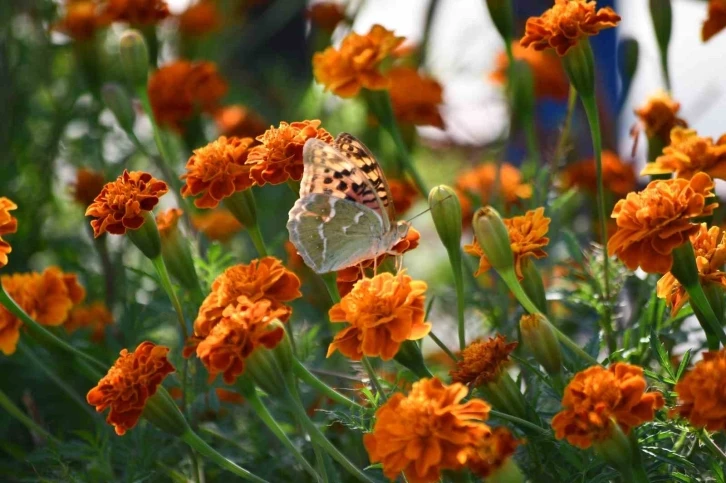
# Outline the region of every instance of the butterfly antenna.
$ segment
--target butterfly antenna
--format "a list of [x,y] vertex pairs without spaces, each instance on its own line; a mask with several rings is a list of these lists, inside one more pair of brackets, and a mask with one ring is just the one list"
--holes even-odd
[[[432,207],[429,207],[429,208],[417,214],[411,218],[405,221],[409,223],[421,216],[431,211]],[[438,204],[443,202],[455,195],[450,195],[445,198],[438,201],[434,204]]]

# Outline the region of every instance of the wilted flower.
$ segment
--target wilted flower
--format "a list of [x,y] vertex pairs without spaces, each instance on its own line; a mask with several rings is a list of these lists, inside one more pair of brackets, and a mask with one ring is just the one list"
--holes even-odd
[[654,411],[664,406],[663,396],[657,392],[645,392],[647,385],[642,368],[624,363],[615,363],[607,369],[600,366],[591,367],[576,374],[566,388],[562,403],[564,409],[551,420],[557,439],[566,439],[571,444],[583,449],[589,448],[592,444],[605,441],[612,435],[615,423],[626,435],[633,428],[654,418]]
[[653,181],[641,192],[631,193],[617,203],[611,216],[617,221],[618,230],[608,241],[608,252],[610,256],[616,255],[629,269],[634,270],[639,267],[649,273],[665,273],[670,270],[673,262],[672,250],[688,241],[688,237],[698,231],[698,225],[693,223],[693,218],[710,215],[718,204],[710,200],[714,186],[713,182],[706,173],[697,173],[691,180],[677,179]]
[[614,27],[620,22],[620,18],[609,6],[596,11],[596,2],[585,0],[555,0],[555,5],[550,8],[539,17],[532,17],[528,19],[525,28],[525,34],[521,41],[521,45],[525,47],[533,46],[537,50],[542,50],[553,47],[559,55],[563,55],[583,37],[595,35],[601,30]]
[[1,238],[4,235],[15,233],[17,230],[17,219],[8,212],[17,209],[17,205],[6,197],[0,197],[0,268],[4,267],[8,262],[8,255],[12,250],[11,245]]
[[407,179],[393,178],[388,180],[395,211],[395,212],[400,214],[405,213],[409,210],[415,201],[420,195],[418,190],[414,184]]
[[192,62],[185,60],[180,60],[168,64],[155,71],[150,77],[148,83],[148,93],[155,119],[160,124],[181,132],[184,128],[184,123],[189,120],[198,112],[215,113],[219,106],[221,98],[226,94],[228,87],[226,82],[218,72],[215,64],[207,61]]
[[106,305],[103,302],[97,301],[87,305],[81,305],[73,307],[67,319],[63,324],[64,328],[70,333],[80,329],[91,329],[91,339],[99,343],[104,337],[105,327],[113,324],[114,320],[113,316]]
[[218,209],[191,215],[191,224],[197,230],[203,233],[209,240],[225,242],[231,238],[243,228],[242,224],[227,210]]
[[84,207],[91,205],[95,199],[101,192],[106,182],[103,173],[85,168],[81,168],[77,170],[75,184],[72,185],[72,194],[75,201]]
[[190,6],[178,16],[178,27],[181,34],[189,36],[201,36],[218,30],[222,22],[221,16],[214,0],[202,0],[197,3]]
[[221,373],[226,384],[233,384],[237,377],[244,372],[246,358],[257,348],[261,346],[271,349],[275,347],[284,336],[284,329],[280,326],[271,326],[272,322],[282,317],[286,318],[289,314],[289,310],[281,306],[276,309],[272,308],[273,302],[264,298],[254,302],[243,296],[239,296],[236,303],[229,304],[223,311],[222,316],[206,337],[199,344],[196,349],[196,354],[209,372],[211,379]]
[[215,113],[215,121],[218,129],[221,135],[229,137],[249,138],[255,138],[266,131],[267,125],[261,116],[249,108],[241,105],[232,105],[218,109]]
[[338,350],[347,357],[353,360],[360,360],[365,356],[380,357],[384,360],[390,360],[395,356],[404,341],[421,339],[427,335],[431,329],[431,325],[424,321],[425,313],[424,303],[427,286],[424,281],[414,281],[402,271],[395,275],[383,273],[371,278],[365,278],[357,282],[351,291],[329,310],[329,315],[331,323],[346,323],[351,325],[336,334],[328,350],[328,357]]
[[446,386],[438,378],[418,380],[407,397],[398,392],[377,410],[373,432],[364,435],[364,443],[372,463],[381,463],[386,477],[394,481],[402,472],[410,483],[432,483],[440,480],[442,470],[457,470],[463,468],[469,458],[473,457],[472,450],[491,430],[483,421],[488,419],[490,406],[481,399],[473,399],[463,403],[468,391],[465,386],[456,383]]
[[145,341],[138,346],[135,351],[130,353],[126,348],[120,352],[120,356],[108,372],[87,395],[87,402],[95,407],[97,412],[101,412],[110,407],[111,409],[106,419],[108,423],[113,425],[117,434],[121,436],[136,425],[144,409],[147,400],[157,392],[159,386],[167,375],[174,372],[174,368],[167,358],[168,348]]
[[[635,189],[637,184],[635,171],[633,165],[623,162],[617,154],[606,149],[602,153],[602,173],[604,186],[620,199]],[[563,184],[565,188],[576,186],[594,195],[597,194],[597,180],[596,163],[594,158],[574,163],[566,167],[563,173]]]
[[493,163],[486,163],[472,169],[458,176],[456,183],[457,188],[467,194],[479,200],[482,205],[490,204],[492,197],[495,193],[500,193],[507,204],[513,204],[522,199],[527,199],[532,196],[533,190],[530,184],[522,182],[522,176],[520,170],[508,163],[503,163],[498,166]]
[[249,148],[254,141],[250,138],[229,138],[223,136],[201,148],[195,150],[186,165],[187,172],[180,178],[186,182],[180,191],[184,197],[202,195],[193,201],[196,207],[203,208],[214,208],[225,198],[236,192],[250,188],[255,183],[250,176],[251,166],[246,163],[250,154]]
[[319,139],[327,143],[332,143],[333,139],[332,135],[324,129],[319,127],[321,123],[318,119],[291,123],[281,122],[278,128],[271,127],[256,139],[262,144],[251,149],[247,162],[251,169],[251,177],[261,186],[267,183],[274,184],[281,184],[290,179],[298,181],[302,178],[303,170],[302,150],[305,143],[308,139],[314,138]]
[[689,179],[699,172],[704,172],[714,179],[726,179],[726,135],[722,136],[715,143],[711,137],[700,137],[695,130],[676,127],[670,133],[670,144],[663,149],[663,154],[652,163],[648,163],[642,171],[640,175],[654,175],[675,173],[676,177]]
[[306,13],[312,24],[324,31],[329,32],[333,32],[339,23],[346,18],[344,6],[335,1],[320,1],[309,6]]
[[[722,237],[721,228],[714,226],[709,228],[703,223],[698,226],[698,230],[690,236],[694,251],[701,284],[716,284],[726,289],[726,274],[723,270],[726,259],[726,238]],[[657,283],[657,296],[663,298],[671,309],[671,313],[674,317],[683,305],[690,299],[686,290],[670,272],[664,275]]]
[[[512,53],[515,60],[526,62],[532,71],[534,81],[535,95],[539,98],[547,97],[557,99],[566,99],[569,92],[569,82],[561,63],[557,56],[549,52],[543,52],[523,47],[517,42],[512,42]],[[495,70],[490,74],[489,79],[494,82],[500,84],[507,84],[510,66],[508,57],[505,52],[500,52],[496,59]]]
[[102,15],[106,21],[115,22],[123,22],[139,26],[156,24],[170,15],[168,6],[165,0],[106,0],[103,4]]
[[444,122],[440,112],[440,107],[443,102],[443,89],[439,82],[420,73],[414,67],[401,66],[390,69],[388,73],[390,84],[389,92],[395,116],[400,122],[424,126],[432,126],[444,129]]
[[168,187],[164,181],[153,178],[151,174],[141,171],[125,171],[114,181],[106,184],[86,211],[86,215],[96,218],[91,221],[95,238],[106,232],[119,235],[126,233],[127,229],[134,230],[139,229],[144,222],[143,212],[152,210],[158,203],[160,197],[167,193]]
[[505,369],[509,361],[509,356],[516,347],[518,342],[507,343],[504,336],[498,334],[494,337],[490,337],[487,341],[479,340],[472,343],[462,351],[461,358],[457,363],[456,369],[450,372],[453,381],[473,387],[477,387],[490,382],[494,382]]
[[514,454],[517,447],[524,442],[517,439],[506,427],[496,427],[484,435],[481,440],[476,443],[468,459],[467,464],[468,469],[477,476],[481,478],[485,478],[491,475],[501,468]]
[[667,144],[671,132],[674,127],[687,127],[687,123],[682,119],[677,116],[680,109],[680,103],[674,101],[666,91],[660,90],[648,98],[643,106],[635,110],[635,114],[643,125],[649,138],[657,137]]
[[678,405],[671,411],[671,415],[678,415],[689,420],[694,427],[705,428],[709,431],[726,431],[726,398],[724,394],[724,382],[726,378],[726,348],[721,350],[703,353],[703,359],[696,364],[675,386],[675,390],[678,396]]
[[708,40],[718,33],[726,27],[726,0],[710,0],[708,8],[708,16],[702,27],[702,39],[704,42]]
[[326,89],[341,97],[352,97],[357,95],[363,87],[372,91],[389,88],[389,79],[380,72],[380,64],[404,41],[403,37],[397,37],[390,31],[379,25],[374,25],[368,34],[362,35],[355,33],[351,33],[343,40],[339,49],[328,47],[324,52],[315,54],[313,58],[313,70],[316,81],[324,85]]
[[69,36],[77,41],[84,41],[93,38],[97,30],[102,27],[105,23],[103,19],[99,14],[98,2],[94,0],[82,0],[65,3],[65,16],[54,25],[55,29]]
[[159,232],[162,237],[167,235],[176,228],[178,221],[183,214],[183,210],[176,208],[171,208],[159,213],[156,217],[156,221]]
[[[542,249],[548,245],[550,239],[546,237],[551,219],[544,216],[544,208],[540,207],[535,210],[528,210],[525,215],[502,219],[507,228],[511,245],[512,253],[514,254],[515,272],[520,280],[523,278],[521,263],[526,257],[533,257],[539,259],[546,257],[547,253]],[[479,276],[491,268],[490,262],[475,238],[473,243],[464,247],[464,252],[480,257],[479,269],[474,276]]]

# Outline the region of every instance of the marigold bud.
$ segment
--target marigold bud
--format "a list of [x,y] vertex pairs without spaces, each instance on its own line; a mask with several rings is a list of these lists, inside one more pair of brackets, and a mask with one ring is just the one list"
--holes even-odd
[[144,38],[142,34],[136,30],[131,29],[124,32],[121,36],[119,44],[121,65],[128,80],[133,87],[138,90],[145,90],[147,85],[149,60],[149,55],[147,46]]
[[475,235],[491,266],[496,270],[500,272],[514,269],[514,256],[511,247],[509,235],[508,231],[499,214],[496,210],[489,206],[480,209],[474,214],[473,221],[473,226]]
[[495,27],[506,43],[510,42],[513,36],[514,26],[512,4],[511,0],[486,0],[487,7]]
[[126,233],[128,237],[137,248],[148,258],[152,260],[158,258],[161,254],[161,241],[158,229],[154,218],[149,211],[142,211],[139,215],[145,219],[143,223],[138,229],[132,230],[128,230]]
[[560,374],[562,367],[562,357],[559,343],[550,322],[541,314],[533,314],[529,315],[523,315],[520,321],[520,329],[522,338],[525,344],[535,358],[549,374]]
[[432,217],[438,234],[444,245],[449,253],[455,253],[460,252],[461,237],[462,229],[462,210],[458,197],[453,189],[445,185],[440,185],[435,187],[430,191],[428,199]]
[[112,112],[122,129],[127,132],[131,132],[135,121],[135,112],[133,108],[131,100],[124,88],[116,83],[106,83],[102,89],[102,98],[107,108]]
[[582,38],[572,46],[562,58],[565,70],[570,81],[580,96],[585,98],[594,96],[595,88],[595,76],[594,57],[589,40],[586,38]]

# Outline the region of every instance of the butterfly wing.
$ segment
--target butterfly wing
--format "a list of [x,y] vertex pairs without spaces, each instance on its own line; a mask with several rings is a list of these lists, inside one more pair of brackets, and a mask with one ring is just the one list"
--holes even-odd
[[291,241],[308,266],[318,273],[326,273],[339,270],[356,264],[363,260],[377,256],[385,232],[382,218],[371,208],[344,198],[322,193],[310,193],[298,199],[290,211],[287,226]]
[[335,140],[335,146],[365,174],[375,191],[390,221],[394,221],[396,218],[392,195],[388,183],[381,167],[374,156],[362,142],[352,135],[348,133],[340,133]]

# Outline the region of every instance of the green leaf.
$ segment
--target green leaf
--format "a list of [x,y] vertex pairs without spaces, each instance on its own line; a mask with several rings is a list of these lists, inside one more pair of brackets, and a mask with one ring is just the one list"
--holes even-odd
[[655,330],[651,329],[650,344],[654,353],[657,357],[660,364],[671,379],[667,382],[676,383],[676,378],[673,372],[668,352],[660,341]]
[[675,376],[676,382],[679,381],[682,375],[688,366],[691,358],[692,349],[688,349],[683,355]]

